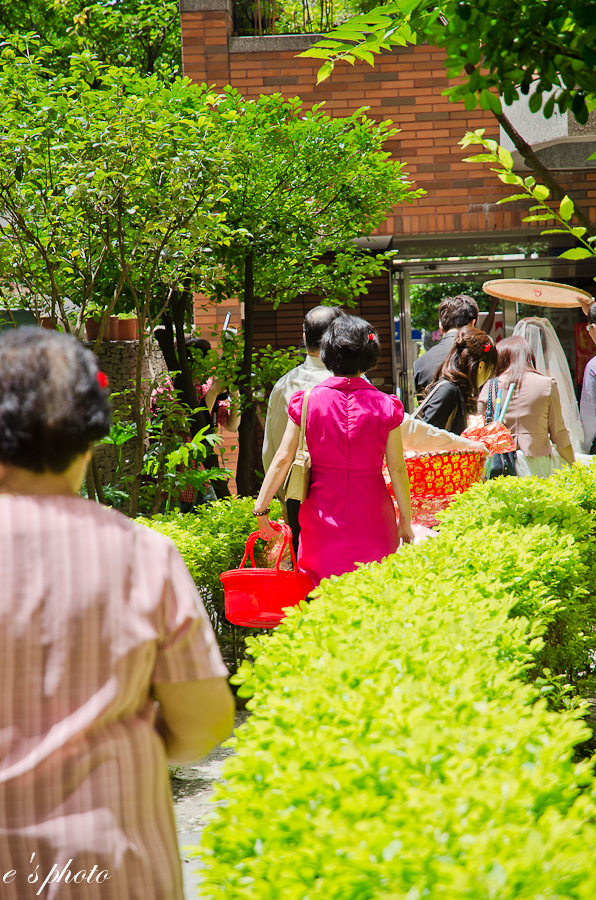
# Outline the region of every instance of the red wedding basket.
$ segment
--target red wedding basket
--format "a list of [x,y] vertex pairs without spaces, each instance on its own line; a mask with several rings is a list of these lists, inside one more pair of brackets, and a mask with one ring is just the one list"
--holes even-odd
[[[455,451],[418,453],[405,459],[410,487],[412,518],[412,522],[432,528],[439,524],[436,514],[445,509],[474,483],[482,479],[485,457],[482,451],[464,449]],[[395,500],[388,471],[384,465],[385,480],[391,496]]]
[[[248,538],[243,559],[238,569],[225,571],[220,576],[225,592],[225,615],[230,623],[246,627],[269,629],[278,625],[285,616],[283,609],[297,604],[304,599],[312,588],[312,583],[308,575],[298,572],[296,559],[292,543],[292,535],[290,527],[281,523],[273,527],[280,530],[283,535],[280,545],[276,567],[269,569],[255,567],[254,546],[260,532],[253,532]],[[280,570],[280,565],[286,545],[290,550],[293,567],[292,571]],[[252,565],[252,569],[244,568],[249,554]]]

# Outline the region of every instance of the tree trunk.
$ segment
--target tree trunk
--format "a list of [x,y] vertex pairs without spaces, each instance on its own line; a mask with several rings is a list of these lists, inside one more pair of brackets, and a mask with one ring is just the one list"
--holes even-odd
[[138,514],[139,499],[142,480],[143,461],[145,449],[145,440],[147,412],[141,412],[142,386],[142,366],[145,344],[143,328],[139,328],[139,337],[137,351],[135,384],[134,419],[136,427],[134,475],[131,486],[130,501],[130,517],[135,519]]
[[93,450],[91,460],[91,465],[93,474],[94,488],[97,495],[97,501],[105,506],[105,496],[101,479],[101,475],[95,454]]
[[[493,110],[493,114],[520,154],[534,172],[555,197],[561,200],[567,195],[567,191],[554,177],[550,171],[538,158],[531,147],[518,132],[504,113],[496,113]],[[592,236],[596,234],[596,224],[591,221],[587,214],[574,200],[574,213],[578,221],[585,227],[588,234]],[[464,67],[467,74],[472,75],[476,67],[470,63]]]
[[[504,114],[493,113],[497,120],[511,140],[520,154],[554,196],[561,200],[568,194],[565,188],[555,179],[550,171],[538,158],[531,147],[523,138]],[[596,224],[591,221],[587,213],[574,200],[574,214],[577,220],[585,227],[588,234],[592,236],[596,234]]]
[[[162,328],[156,329],[155,336],[161,349],[169,372],[176,372],[174,379],[174,387],[178,391],[183,402],[191,409],[195,409],[199,405],[188,358],[188,353],[184,339],[184,298],[180,304],[176,294],[172,299],[172,314],[168,311],[162,317]],[[191,432],[193,436],[201,429],[212,424],[204,411],[199,411],[191,416]],[[218,500],[231,495],[226,481],[220,480],[213,480],[212,485]],[[203,464],[207,468],[220,468],[220,460],[216,452],[208,452]],[[176,324],[176,340],[173,332]],[[180,312],[182,317],[180,330]]]
[[253,254],[250,250],[245,257],[244,290],[244,344],[242,370],[242,381],[240,388],[243,409],[238,434],[238,442],[239,450],[236,481],[239,495],[248,497],[252,492],[252,438],[255,416],[255,404],[253,400],[251,379],[254,326],[254,289]]

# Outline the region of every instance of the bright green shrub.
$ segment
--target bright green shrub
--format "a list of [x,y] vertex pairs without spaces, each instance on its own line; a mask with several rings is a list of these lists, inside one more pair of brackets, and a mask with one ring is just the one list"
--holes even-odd
[[[221,572],[239,567],[243,555],[247,538],[257,527],[252,511],[254,507],[254,498],[233,497],[198,507],[196,511],[184,514],[177,512],[137,520],[170,538],[180,551],[201,594],[229,667],[232,671],[236,670],[238,659],[244,655],[244,640],[247,629],[239,629],[227,622],[224,613],[224,593],[220,578]],[[272,503],[272,518],[281,517],[281,504],[275,499]]]
[[596,515],[592,510],[592,503],[596,498],[596,468],[577,465],[560,471],[548,480],[508,478],[477,485],[441,516],[444,538],[452,540],[457,551],[449,554],[451,572],[461,571],[465,547],[470,548],[465,571],[487,571],[520,600],[511,607],[510,615],[540,616],[548,625],[542,650],[536,655],[535,666],[528,671],[528,678],[541,678],[544,670],[562,678],[580,696],[592,696],[596,687],[596,540]]
[[596,888],[592,859],[596,844],[594,786],[588,763],[572,764],[572,747],[585,733],[576,712],[550,713],[534,688],[515,678],[527,662],[539,629],[523,619],[508,618],[509,596],[447,577],[417,578],[417,563],[428,545],[407,549],[382,564],[326,583],[318,599],[291,614],[274,634],[251,642],[255,666],[244,664],[237,678],[246,694],[254,693],[253,716],[239,732],[237,756],[226,763],[227,784],[218,791],[225,803],[204,836],[202,897],[232,900],[393,900],[481,898],[593,898]]
[[[596,515],[583,506],[580,499],[581,490],[573,480],[569,489],[562,483],[553,478],[545,480],[512,477],[492,480],[484,484],[475,485],[447,510],[440,514],[442,526],[452,532],[463,533],[473,528],[486,529],[498,521],[505,526],[554,525],[578,537],[593,533],[596,525]],[[594,493],[596,494],[596,477],[592,475]]]
[[572,472],[546,483],[505,478],[471,490],[443,516],[442,535],[417,547],[406,547],[383,562],[325,582],[314,601],[292,611],[276,632],[249,640],[254,666],[244,663],[235,679],[254,713],[237,734],[237,754],[225,764],[226,783],[219,789],[220,806],[204,836],[201,897],[222,900],[507,900],[592,900],[596,893],[593,855],[596,849],[596,785],[591,762],[575,763],[574,747],[590,734],[581,721],[582,708],[549,710],[541,695],[553,689],[553,679],[541,675],[545,664],[586,686],[594,659],[594,520],[590,498],[596,494],[596,476]]

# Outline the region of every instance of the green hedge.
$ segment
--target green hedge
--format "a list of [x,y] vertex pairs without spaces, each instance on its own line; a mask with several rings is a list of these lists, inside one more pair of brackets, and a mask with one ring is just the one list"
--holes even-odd
[[596,788],[590,760],[577,762],[575,746],[590,735],[581,718],[583,711],[564,684],[587,687],[592,679],[594,636],[594,473],[576,470],[547,481],[504,479],[473,489],[445,515],[440,537],[416,547],[406,547],[384,562],[324,583],[316,600],[293,611],[275,632],[249,640],[254,666],[244,663],[236,679],[254,714],[238,732],[236,756],[227,760],[218,809],[203,839],[202,897],[218,900],[455,900],[594,898],[595,894]]
[[[177,512],[136,520],[169,537],[179,549],[200,592],[217,635],[226,662],[231,671],[235,672],[239,661],[244,657],[247,629],[237,628],[228,623],[224,614],[224,593],[220,578],[221,572],[239,567],[243,555],[247,538],[257,528],[252,511],[255,499],[234,497],[198,507],[196,511],[184,514]],[[281,517],[281,504],[275,499],[272,503],[272,517],[277,518]]]

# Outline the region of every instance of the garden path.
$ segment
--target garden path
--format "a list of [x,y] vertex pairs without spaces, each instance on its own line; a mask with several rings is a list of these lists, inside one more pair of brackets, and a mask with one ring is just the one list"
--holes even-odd
[[[182,862],[186,900],[195,900],[200,879],[197,870],[197,859],[191,855],[192,849],[198,845],[210,808],[215,784],[222,779],[222,768],[226,757],[232,754],[234,750],[218,745],[196,765],[176,767],[176,773],[171,779],[177,832]],[[241,724],[249,714],[244,710],[238,710],[235,717],[235,727]]]

